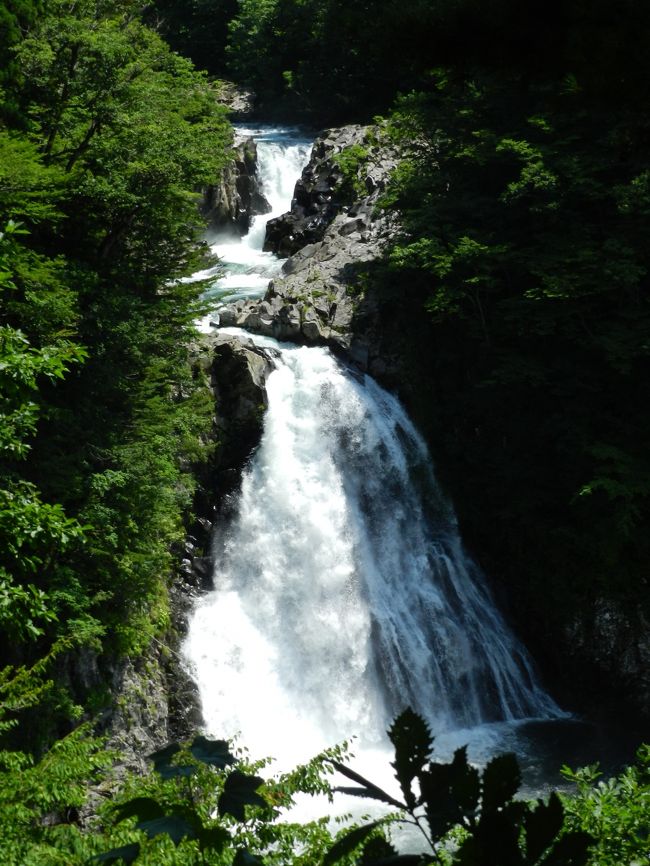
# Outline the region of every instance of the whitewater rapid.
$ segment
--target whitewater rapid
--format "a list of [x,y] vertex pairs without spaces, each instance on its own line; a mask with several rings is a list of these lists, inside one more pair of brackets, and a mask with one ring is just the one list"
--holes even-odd
[[218,320],[218,310],[221,305],[241,299],[250,299],[263,296],[270,280],[279,274],[283,261],[272,253],[263,251],[266,226],[269,221],[287,211],[290,206],[295,183],[310,155],[311,141],[299,129],[291,127],[246,127],[238,125],[236,129],[239,139],[254,137],[257,148],[257,171],[263,193],[271,206],[270,213],[253,217],[249,232],[240,238],[228,233],[213,235],[208,239],[211,253],[219,258],[218,264],[193,275],[192,280],[212,280],[205,291],[205,298],[211,302],[211,311],[197,324],[200,331],[207,333],[213,332],[213,323]]

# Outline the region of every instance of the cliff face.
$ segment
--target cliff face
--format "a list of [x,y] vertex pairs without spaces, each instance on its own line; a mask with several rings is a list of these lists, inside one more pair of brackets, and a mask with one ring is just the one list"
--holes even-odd
[[249,136],[236,141],[232,158],[224,168],[218,181],[204,190],[201,212],[208,222],[209,228],[215,232],[242,235],[248,231],[253,216],[270,212],[271,207],[261,191],[257,178],[257,151],[254,139]]

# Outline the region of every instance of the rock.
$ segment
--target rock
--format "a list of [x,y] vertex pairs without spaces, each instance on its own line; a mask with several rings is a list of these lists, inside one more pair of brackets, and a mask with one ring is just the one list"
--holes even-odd
[[208,221],[211,229],[221,233],[230,231],[234,234],[243,235],[249,230],[253,215],[269,213],[272,207],[262,193],[257,176],[257,148],[253,138],[247,137],[236,143],[232,158],[223,169],[219,182],[206,188],[201,206],[201,211]]
[[369,127],[352,125],[336,129],[329,130],[315,141],[310,160],[295,187],[291,211],[268,222],[264,249],[273,251],[282,257],[293,255],[306,246],[322,239],[328,227],[346,204],[347,199],[343,183],[343,173],[333,158],[347,147],[363,144]]
[[250,90],[242,87],[232,82],[222,80],[219,82],[220,90],[218,97],[219,103],[227,107],[231,114],[241,117],[245,117],[251,114],[254,108],[255,94]]
[[603,706],[603,690],[613,693],[616,711],[620,714],[620,705],[627,706],[640,717],[650,721],[650,623],[640,607],[631,610],[623,608],[616,600],[596,597],[588,603],[565,630],[564,640],[569,667],[574,677],[581,676],[580,691],[601,710]]
[[[214,362],[212,368],[212,384],[216,400],[218,437],[221,444],[221,468],[241,467],[259,441],[262,430],[262,417],[267,404],[265,385],[266,378],[273,368],[268,352],[256,346],[250,341],[241,341],[236,337],[218,334],[214,344]],[[260,321],[259,311],[251,311],[246,316],[253,321]]]

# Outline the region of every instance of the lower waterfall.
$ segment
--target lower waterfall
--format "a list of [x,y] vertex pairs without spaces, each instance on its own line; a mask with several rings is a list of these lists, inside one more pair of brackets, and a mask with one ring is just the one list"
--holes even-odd
[[369,378],[352,374],[325,349],[283,345],[255,336],[255,343],[268,347],[276,365],[267,382],[268,406],[261,443],[245,471],[233,519],[215,540],[214,590],[198,601],[183,648],[199,687],[207,730],[213,736],[241,735],[241,741],[255,756],[270,754],[294,763],[355,734],[361,747],[379,746],[391,718],[407,705],[424,715],[435,734],[530,718],[554,718],[563,714],[537,682],[529,657],[496,608],[480,570],[464,550],[452,508],[439,489],[424,442],[397,400]]

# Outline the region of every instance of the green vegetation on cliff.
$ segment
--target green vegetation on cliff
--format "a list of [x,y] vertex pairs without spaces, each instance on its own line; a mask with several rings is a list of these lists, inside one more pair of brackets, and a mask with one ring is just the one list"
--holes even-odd
[[646,529],[650,515],[650,456],[647,449],[650,322],[647,243],[650,162],[644,145],[648,132],[647,120],[622,98],[615,103],[571,78],[534,84],[519,74],[440,71],[434,74],[430,90],[402,99],[388,124],[393,135],[409,144],[410,156],[402,164],[384,203],[402,212],[404,232],[391,249],[383,291],[386,305],[405,304],[411,316],[427,315],[428,349],[419,359],[421,383],[411,390],[472,542],[495,575],[504,575],[509,601],[542,651],[548,634],[594,614],[596,599],[613,600],[627,610],[633,630],[636,616],[648,610],[647,563],[650,553]]
[[[183,519],[191,503],[194,485],[190,464],[204,457],[212,409],[204,387],[188,363],[188,348],[199,303],[197,287],[177,281],[190,270],[200,223],[195,189],[214,180],[227,155],[231,132],[213,86],[140,21],[136,3],[53,0],[46,4],[5,8],[8,61],[3,79],[0,131],[0,367],[2,431],[0,439],[0,614],[2,659],[20,663],[38,658],[57,638],[89,628],[111,653],[140,652],[168,622],[166,585],[171,565],[170,545],[183,537]],[[51,703],[66,703],[60,693]],[[53,721],[41,713],[46,728]]]

